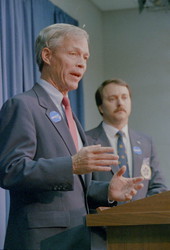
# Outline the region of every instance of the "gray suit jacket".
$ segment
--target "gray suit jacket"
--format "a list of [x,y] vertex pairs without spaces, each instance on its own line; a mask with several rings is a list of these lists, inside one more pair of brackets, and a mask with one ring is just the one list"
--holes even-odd
[[[139,191],[136,196],[134,196],[133,200],[141,199],[167,190],[164,178],[163,178],[160,167],[156,151],[155,146],[152,141],[151,137],[141,133],[135,131],[129,128],[129,135],[131,144],[132,156],[132,165],[133,177],[140,176],[141,174],[141,167],[145,159],[149,158],[149,163],[151,168],[152,174],[151,180],[144,180],[144,188]],[[89,144],[93,145],[94,144],[100,144],[103,146],[110,146],[110,144],[106,134],[102,126],[102,123],[100,123],[99,126],[93,129],[86,132],[87,137]],[[98,180],[109,181],[112,177],[114,173],[118,170],[118,166],[112,166],[112,171],[108,172],[103,172],[93,173],[93,179]],[[135,147],[140,148],[141,155],[135,149]]]
[[[64,250],[81,249],[90,250],[90,242],[89,231],[85,224],[85,217],[88,211],[87,198],[87,189],[92,190],[91,201],[91,205],[97,206],[106,204],[108,183],[101,183],[100,200],[98,205],[99,194],[95,195],[95,182],[89,186],[91,175],[79,176],[72,174],[72,161],[71,156],[77,153],[67,125],[56,107],[44,89],[37,83],[31,90],[10,99],[3,105],[0,114],[0,186],[10,190],[10,211],[5,243],[5,249],[18,250],[53,249]],[[83,144],[87,145],[85,135],[81,126],[76,117],[74,116]],[[93,203],[92,195],[96,203]]]

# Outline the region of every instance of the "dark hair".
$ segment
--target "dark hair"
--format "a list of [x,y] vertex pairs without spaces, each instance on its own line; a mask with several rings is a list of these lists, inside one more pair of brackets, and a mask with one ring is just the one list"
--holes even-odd
[[[95,99],[97,107],[99,108],[100,105],[102,105],[103,95],[103,91],[104,87],[108,85],[109,84],[113,84],[126,87],[128,89],[130,97],[131,99],[131,91],[129,85],[124,81],[120,79],[109,79],[111,80],[107,80],[102,83],[97,90],[95,94]],[[99,109],[100,114],[102,115],[100,111]]]

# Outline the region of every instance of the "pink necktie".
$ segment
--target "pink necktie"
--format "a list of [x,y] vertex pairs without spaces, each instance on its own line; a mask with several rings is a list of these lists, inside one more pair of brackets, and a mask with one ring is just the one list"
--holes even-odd
[[63,97],[62,104],[63,104],[65,108],[65,112],[68,124],[68,126],[69,128],[74,142],[77,150],[78,152],[78,141],[77,134],[76,125],[72,115],[72,112],[69,99],[67,98],[69,97]]

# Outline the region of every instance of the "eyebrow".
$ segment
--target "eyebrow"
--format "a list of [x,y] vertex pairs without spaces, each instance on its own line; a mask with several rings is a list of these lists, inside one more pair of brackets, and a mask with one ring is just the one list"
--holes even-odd
[[69,49],[68,47],[68,50],[72,50],[72,49],[80,51],[89,56],[90,56],[90,53],[89,52],[85,52],[80,49],[82,48],[77,47],[73,47]]
[[[113,95],[109,95],[106,97],[115,97],[119,95],[119,94],[111,94]],[[128,96],[128,93],[124,93],[120,94],[122,96],[123,95]]]

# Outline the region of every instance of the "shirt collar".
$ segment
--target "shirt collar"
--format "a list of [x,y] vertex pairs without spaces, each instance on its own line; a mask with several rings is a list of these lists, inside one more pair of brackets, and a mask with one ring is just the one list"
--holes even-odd
[[[119,130],[113,126],[112,126],[108,124],[103,121],[102,124],[103,127],[106,132],[109,136],[115,136],[116,134]],[[121,130],[126,138],[128,138],[128,124],[126,124]]]
[[63,98],[63,94],[56,88],[51,84],[45,80],[41,78],[39,80],[40,85],[44,88],[49,95],[53,101],[58,107],[59,104],[60,106]]

